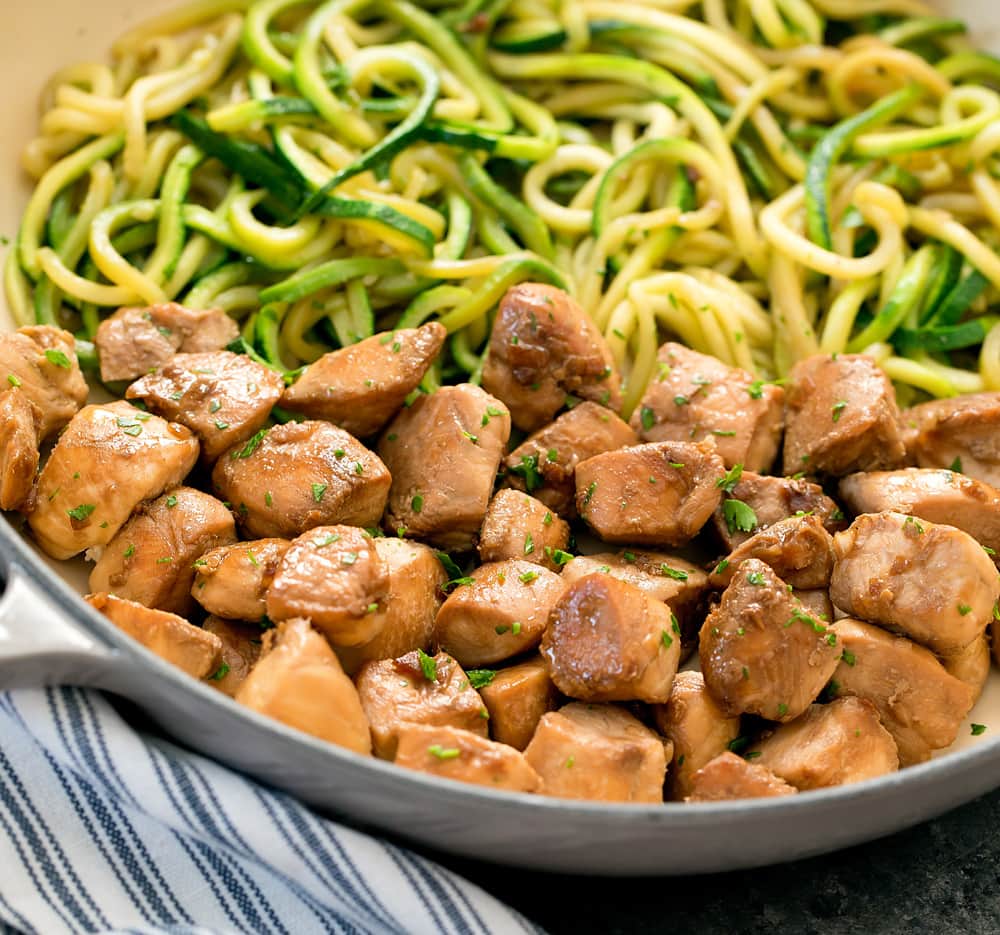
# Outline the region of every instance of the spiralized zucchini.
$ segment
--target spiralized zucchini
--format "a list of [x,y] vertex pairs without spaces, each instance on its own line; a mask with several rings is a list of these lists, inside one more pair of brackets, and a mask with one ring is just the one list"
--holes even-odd
[[529,278],[570,290],[602,330],[626,376],[626,410],[631,410],[655,368],[655,346],[666,335],[769,379],[779,379],[795,360],[819,350],[872,353],[895,381],[903,401],[1000,387],[1000,257],[1000,61],[973,49],[960,22],[935,16],[915,0],[429,0],[200,0],[134,29],[115,43],[111,63],[71,66],[53,76],[43,91],[40,135],[26,146],[23,164],[38,181],[3,274],[8,301],[19,322],[52,322],[72,328],[85,349],[102,317],[120,305],[177,300],[196,307],[220,306],[241,321],[247,350],[288,371],[377,331],[438,318],[453,335],[447,356],[427,381],[477,380],[495,308],[506,287]]

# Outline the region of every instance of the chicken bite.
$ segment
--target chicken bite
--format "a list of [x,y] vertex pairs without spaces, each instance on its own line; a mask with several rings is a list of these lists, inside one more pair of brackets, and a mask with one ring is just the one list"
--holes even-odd
[[197,679],[210,678],[218,671],[222,659],[223,645],[218,637],[195,626],[177,615],[149,608],[138,603],[101,592],[87,595],[85,600],[121,630],[161,658]]
[[798,717],[816,699],[836,669],[840,653],[835,636],[828,627],[811,617],[769,566],[757,559],[744,560],[714,610],[707,616],[700,633],[700,660],[707,688],[726,715],[755,714],[771,720],[786,722]]
[[752,763],[731,752],[725,752],[712,760],[695,773],[691,780],[690,792],[685,801],[693,803],[782,796],[796,793],[797,789],[775,776],[771,771],[756,763]]
[[442,324],[431,322],[414,329],[405,329],[379,334],[325,355],[306,367],[296,382],[286,389],[281,400],[281,407],[313,419],[331,421],[357,437],[367,437],[381,430],[402,407],[407,396],[419,385],[427,370],[439,354],[447,333]]
[[975,540],[954,527],[934,524],[897,513],[887,512],[859,516],[848,530],[834,536],[835,565],[829,592],[834,605],[851,615],[901,632],[939,654],[957,653],[983,633],[989,623],[1000,592],[996,566]]
[[259,626],[226,620],[214,615],[206,619],[203,626],[204,631],[218,637],[222,645],[221,665],[210,677],[209,685],[233,698],[259,659],[262,651],[262,632]]
[[242,446],[237,446],[217,461],[212,477],[214,489],[235,508],[241,526],[248,536],[293,538],[317,526],[336,525],[376,526],[383,512],[392,479],[381,460],[350,434],[326,422],[294,422],[260,431]]
[[433,657],[416,650],[399,658],[369,662],[362,666],[355,679],[362,705],[370,722],[375,755],[384,759],[394,759],[401,730],[407,726],[415,724],[439,727],[444,726],[467,730],[484,738],[488,736],[488,713],[478,692],[472,687],[466,674],[454,658],[441,651]]
[[539,283],[522,283],[510,288],[500,302],[482,375],[483,387],[510,408],[515,426],[530,433],[549,422],[565,404],[569,395],[597,402],[617,411],[621,404],[620,381],[610,350],[599,330],[582,308],[562,289]]
[[991,660],[990,640],[983,634],[957,653],[940,657],[941,662],[948,673],[963,682],[972,690],[974,703],[979,699],[989,676]]
[[680,627],[668,607],[632,585],[606,574],[593,574],[571,584],[552,608],[549,625],[542,640],[541,651],[556,686],[569,697],[587,701],[626,701],[667,702],[679,660],[681,640]]
[[143,503],[107,545],[91,572],[89,584],[92,591],[107,591],[150,607],[187,617],[194,608],[191,591],[195,576],[194,562],[207,551],[236,542],[235,526],[231,512],[214,497],[189,487],[180,487],[154,500]]
[[38,478],[36,506],[28,521],[40,547],[53,558],[68,559],[83,551],[110,542],[139,503],[156,497],[181,483],[198,459],[199,445],[190,430],[134,408],[124,401],[84,408],[73,419],[57,443]]
[[20,389],[12,388],[0,393],[0,510],[11,510],[29,507],[39,463],[39,429],[42,417],[40,411]]
[[738,463],[750,471],[765,471],[775,461],[783,426],[784,391],[780,386],[754,379],[750,373],[669,341],[661,346],[658,353],[659,374],[652,379],[630,421],[643,442],[715,440],[718,455],[729,469]]
[[524,753],[528,763],[542,776],[542,794],[558,797],[613,802],[661,802],[667,762],[664,741],[626,711],[613,705],[572,703],[542,717],[535,734]]
[[579,514],[602,540],[608,542],[668,546],[682,545],[698,533],[718,505],[722,493],[716,483],[725,471],[711,441],[695,443],[675,442],[649,443],[595,456],[578,465],[576,473],[576,495]]
[[429,396],[423,395],[397,416],[379,442],[378,450],[393,478],[386,511],[385,528],[393,534],[406,534],[448,550],[466,550],[472,546],[485,518],[496,476],[510,432],[510,419],[505,407],[499,401],[472,384],[443,387]]
[[564,551],[569,543],[570,531],[568,524],[535,498],[510,489],[501,489],[493,496],[482,526],[478,548],[480,559],[484,562],[495,562],[510,559],[521,559],[538,564],[552,571],[558,571],[571,557]]
[[494,740],[523,751],[531,740],[542,716],[555,708],[558,694],[550,677],[546,664],[540,656],[534,656],[524,662],[496,671],[484,670],[470,671],[469,676],[478,689],[489,714],[490,732]]
[[223,618],[242,621],[258,621],[266,615],[266,593],[289,544],[289,540],[272,538],[249,541],[214,548],[202,554],[193,564],[195,579],[190,593],[207,612]]
[[475,733],[447,726],[407,725],[400,730],[395,763],[403,767],[458,781],[514,792],[538,792],[541,785],[541,779],[519,751],[505,744],[491,741]]
[[438,645],[466,667],[492,664],[529,650],[538,645],[549,619],[549,613],[563,592],[564,585],[559,575],[525,560],[509,560],[480,566],[474,572],[469,583],[457,586],[442,604],[435,622],[435,638]]
[[364,755],[371,753],[371,741],[368,722],[355,687],[343,671],[329,644],[302,619],[293,619],[281,623],[264,634],[261,657],[234,696],[237,702],[300,731]]
[[239,336],[238,325],[221,309],[197,310],[187,308],[176,303],[165,303],[144,308],[138,307],[122,308],[101,322],[96,333],[95,342],[100,362],[101,379],[104,383],[126,380],[133,380],[165,364],[178,352],[195,353],[218,351],[224,348]]
[[893,737],[898,749],[900,766],[904,767],[927,760],[934,750],[945,748],[954,742],[960,725],[973,705],[973,693],[970,687],[950,674],[931,652],[904,637],[895,636],[869,624],[848,618],[837,622],[832,627],[842,651],[842,659],[833,676],[833,687],[840,696],[855,696],[872,702],[878,711],[881,722]]

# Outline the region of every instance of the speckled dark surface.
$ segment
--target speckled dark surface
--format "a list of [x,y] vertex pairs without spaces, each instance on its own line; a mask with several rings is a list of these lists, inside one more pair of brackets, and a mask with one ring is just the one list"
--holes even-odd
[[1000,932],[1000,794],[999,790],[934,821],[902,833],[832,855],[751,871],[685,878],[611,879],[543,875],[434,856],[544,927],[552,935],[660,935],[916,935],[989,935]]

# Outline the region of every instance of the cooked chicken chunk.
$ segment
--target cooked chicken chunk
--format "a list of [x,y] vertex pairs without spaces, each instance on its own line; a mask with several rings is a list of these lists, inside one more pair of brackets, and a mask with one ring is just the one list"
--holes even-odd
[[716,358],[699,353],[669,341],[658,351],[659,375],[651,380],[638,407],[632,415],[631,424],[644,442],[695,441],[712,438],[727,469],[738,463],[751,471],[767,470],[774,461],[779,447],[783,425],[784,390],[777,385],[756,380],[744,370],[727,366]]
[[610,542],[676,546],[689,541],[712,515],[721,497],[717,482],[724,472],[722,461],[715,453],[713,443],[660,442],[641,445],[595,456],[581,463],[576,470],[576,499],[580,515],[601,539]]
[[598,402],[617,411],[621,406],[620,379],[614,368],[612,355],[598,328],[569,295],[558,288],[538,283],[523,283],[509,288],[499,306],[482,375],[483,387],[510,407],[515,425],[526,432],[535,431],[550,421],[565,404],[569,395]]
[[56,559],[67,559],[87,549],[108,544],[138,505],[181,483],[198,459],[199,444],[188,429],[141,411],[123,401],[110,404],[83,408],[73,419],[57,443],[38,480],[36,508],[29,517],[30,527],[43,550]]
[[432,550],[421,544],[396,538],[375,538],[374,546],[388,573],[388,592],[382,600],[371,624],[378,632],[372,640],[358,647],[337,647],[337,652],[346,671],[353,676],[365,661],[395,659],[418,649],[426,650],[431,643],[436,615],[443,599],[442,589],[447,577],[441,564]]
[[834,536],[835,565],[829,592],[835,606],[858,618],[895,629],[940,654],[950,654],[961,650],[985,631],[1000,593],[996,566],[974,539],[954,527],[935,524],[894,513],[863,514],[845,531]]
[[570,532],[569,525],[536,498],[510,489],[500,489],[491,500],[482,528],[478,548],[481,561],[494,562],[510,559],[524,559],[554,571],[558,571],[569,558],[565,550],[569,542]]
[[150,607],[188,617],[194,606],[191,591],[195,576],[194,562],[208,550],[236,542],[235,526],[231,512],[216,498],[189,487],[180,487],[154,500],[142,504],[108,544],[91,572],[89,584],[92,591],[107,591]]
[[172,302],[145,308],[122,308],[100,323],[94,342],[99,355],[102,381],[107,382],[135,379],[166,363],[178,352],[197,353],[221,350],[239,336],[238,325],[221,309],[192,310]]
[[39,462],[39,428],[41,420],[41,412],[19,388],[12,388],[0,393],[0,510],[12,510],[29,506]]
[[44,439],[65,426],[87,401],[88,389],[77,360],[74,337],[68,332],[48,325],[24,327],[14,332],[0,335],[0,385],[21,390],[27,398],[39,410],[38,439]]
[[797,719],[778,728],[756,744],[750,753],[760,754],[757,763],[800,790],[806,790],[846,784],[880,776],[899,769],[899,760],[895,742],[891,734],[882,726],[875,706],[867,700],[854,697],[841,697],[826,705],[813,705]]
[[829,596],[828,589],[805,589],[795,591],[795,595],[809,615],[824,623],[832,623],[836,618],[835,610]]
[[472,575],[472,583],[457,586],[441,606],[435,622],[435,639],[438,645],[466,667],[495,663],[532,649],[538,645],[549,619],[549,614],[565,587],[558,574],[524,560],[509,560],[480,566]]
[[401,729],[409,725],[446,726],[470,731],[484,738],[488,736],[488,711],[459,664],[443,651],[432,657],[415,650],[399,658],[370,662],[362,666],[356,677],[356,683],[363,707],[371,724],[372,739],[376,756],[389,760],[394,759]]
[[851,619],[842,619],[832,626],[844,656],[832,678],[836,691],[843,696],[854,696],[870,700],[877,709],[883,726],[892,734],[898,749],[900,765],[904,767],[927,760],[932,751],[949,746],[955,739],[960,725],[973,704],[973,692],[966,684],[948,673],[931,652],[905,638],[889,634],[877,627]]
[[655,706],[653,713],[657,729],[673,743],[673,760],[668,775],[668,787],[671,799],[682,800],[692,792],[694,774],[714,758],[728,750],[729,744],[740,735],[740,718],[728,717],[718,706],[707,691],[703,675],[697,671],[681,671],[675,677],[667,703]]
[[818,516],[809,515],[781,520],[757,533],[737,547],[724,559],[717,564],[710,578],[713,587],[725,587],[739,571],[742,561],[754,557],[768,564],[785,583],[795,588],[813,589],[828,587],[833,565],[832,537]]
[[786,429],[783,458],[784,473],[791,475],[800,472],[841,476],[852,472],[892,468],[901,463],[905,455],[899,414],[891,382],[874,360],[865,355],[815,355],[797,363],[790,373],[786,404]]
[[264,635],[261,657],[236,693],[235,701],[301,731],[364,755],[371,753],[369,726],[356,689],[342,670],[336,656],[324,638],[314,631],[305,620],[295,619],[282,622]]
[[601,453],[638,444],[638,437],[631,427],[610,410],[593,402],[583,402],[561,415],[548,425],[531,435],[505,459],[505,485],[530,493],[555,512],[567,519],[575,518],[575,469],[580,462]]
[[539,791],[541,780],[522,753],[507,745],[491,741],[468,731],[448,726],[408,725],[400,730],[395,763],[400,766],[442,777],[508,791],[529,793]]
[[725,752],[712,760],[694,774],[691,781],[687,802],[704,802],[780,796],[797,793],[795,788],[777,777],[763,766],[750,762],[731,752]]
[[472,546],[486,515],[496,475],[510,432],[510,419],[505,407],[478,387],[467,384],[443,387],[430,396],[420,396],[413,405],[400,413],[380,440],[378,450],[393,478],[386,515],[386,529],[395,534],[402,530],[413,537],[426,539],[446,550],[465,550]]
[[973,702],[978,701],[990,672],[991,657],[990,642],[985,633],[956,654],[941,657],[941,661],[947,672],[966,684],[973,691]]
[[598,573],[581,579],[570,585],[552,609],[548,627],[542,641],[541,650],[556,686],[569,697],[587,701],[629,701],[666,702],[679,661],[681,640],[680,627],[667,606],[636,587],[609,575]]
[[836,668],[840,652],[835,637],[824,624],[811,617],[769,566],[757,559],[743,561],[719,603],[705,620],[700,633],[700,660],[708,691],[728,716],[751,712],[771,720],[788,722],[802,714],[821,692]]
[[388,569],[375,548],[374,539],[361,528],[340,525],[316,527],[293,541],[283,555],[266,596],[267,615],[276,621],[299,617],[307,619],[335,645],[360,646],[375,638],[384,622],[377,611],[390,590]]
[[217,616],[209,616],[204,622],[204,630],[220,639],[222,646],[221,666],[210,677],[210,685],[227,695],[233,698],[258,660],[262,650],[262,632],[259,626],[243,624],[225,620]]
[[380,431],[402,407],[406,398],[420,383],[428,368],[439,354],[446,335],[446,329],[436,321],[417,328],[379,334],[324,356],[306,368],[297,381],[284,392],[281,402],[283,408],[304,414],[307,418],[333,422],[357,437],[365,437]]
[[731,551],[755,534],[786,518],[810,514],[817,516],[830,533],[845,528],[844,515],[834,501],[827,497],[820,486],[802,479],[766,476],[740,470],[728,499],[735,499],[749,507],[753,514],[752,529],[742,530],[735,522],[739,515],[726,509],[724,500],[715,511],[714,526],[725,548]]
[[142,399],[151,411],[188,427],[200,438],[204,459],[214,461],[226,451],[245,442],[263,426],[284,388],[284,381],[279,374],[245,356],[222,351],[211,353],[179,354],[132,384],[126,392],[127,399]]
[[210,677],[217,673],[222,659],[223,645],[218,637],[191,624],[177,615],[149,608],[143,605],[102,592],[87,595],[86,600],[120,629],[155,654],[197,679]]
[[857,473],[842,479],[839,486],[840,496],[847,507],[856,514],[890,511],[911,515],[930,522],[953,526],[969,534],[983,545],[1000,553],[1000,491],[986,483],[950,470],[912,469],[890,472]]
[[384,509],[391,479],[386,467],[378,457],[349,434],[326,422],[302,422],[275,426],[254,436],[243,446],[238,446],[218,460],[212,478],[216,491],[234,506],[245,533],[254,537],[295,537],[317,526],[341,524],[363,526],[376,526]]
[[993,392],[936,400],[915,406],[903,412],[904,437],[910,462],[924,468],[955,468],[967,475],[996,487],[1000,487],[1000,393]]
[[213,548],[201,555],[194,563],[195,580],[190,593],[208,613],[232,620],[258,621],[266,615],[266,593],[273,579],[278,566],[289,545],[286,539],[262,539]]
[[542,792],[547,795],[566,798],[618,802],[661,802],[667,759],[663,740],[623,709],[610,705],[573,703],[541,717],[537,731],[525,751],[525,757],[542,778]]
[[542,716],[556,707],[557,693],[543,658],[535,656],[526,661],[495,672],[479,670],[480,681],[489,680],[478,689],[490,715],[489,724],[493,739],[523,751],[531,740]]

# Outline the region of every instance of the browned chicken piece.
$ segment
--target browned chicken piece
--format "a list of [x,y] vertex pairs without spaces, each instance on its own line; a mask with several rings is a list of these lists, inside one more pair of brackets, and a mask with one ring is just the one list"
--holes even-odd
[[282,622],[264,634],[261,657],[237,691],[235,701],[301,731],[364,755],[371,754],[371,740],[368,722],[357,691],[325,639],[312,629],[307,620],[295,619]]
[[95,338],[103,382],[133,380],[165,364],[178,352],[197,353],[221,350],[239,336],[238,325],[221,309],[193,310],[175,303],[167,303],[144,308],[121,308],[99,325]]
[[638,437],[628,424],[608,409],[593,402],[583,402],[561,415],[548,425],[531,435],[505,459],[505,485],[530,493],[555,512],[567,519],[575,519],[575,470],[578,463],[598,454],[638,444]]
[[905,456],[899,412],[891,382],[873,359],[863,355],[826,355],[820,354],[799,361],[790,372],[786,403],[786,427],[783,456],[784,473],[790,475],[800,473],[840,476],[857,471],[868,471],[892,468],[902,463]]
[[887,512],[859,516],[848,530],[834,536],[835,565],[829,593],[835,606],[851,615],[901,632],[937,653],[952,654],[964,648],[985,631],[1000,593],[997,570],[990,558],[974,539],[954,527],[935,524],[897,513]]
[[262,640],[263,634],[259,626],[233,622],[213,615],[207,618],[203,626],[205,631],[218,637],[222,644],[221,666],[210,677],[210,685],[227,695],[233,698],[258,660],[262,650]]
[[290,542],[284,539],[261,539],[214,548],[201,555],[193,564],[195,579],[190,593],[207,612],[227,619],[242,621],[258,621],[266,615],[266,593]]
[[540,790],[541,780],[522,753],[507,745],[489,740],[469,731],[448,726],[408,725],[400,730],[395,761],[396,765],[445,778],[513,792],[533,793]]
[[612,705],[572,703],[542,717],[534,736],[525,751],[525,757],[542,778],[542,793],[556,797],[615,802],[661,802],[667,761],[664,741],[625,710]]
[[245,442],[263,426],[284,389],[284,381],[279,374],[245,356],[222,351],[211,353],[179,354],[132,384],[126,392],[127,399],[141,399],[151,411],[191,429],[200,438],[204,459],[214,461],[228,450]]
[[955,740],[959,727],[973,705],[973,693],[969,686],[950,674],[930,651],[903,637],[891,635],[878,627],[848,618],[838,621],[832,627],[844,656],[833,676],[833,686],[840,696],[854,696],[870,700],[877,709],[883,726],[892,734],[898,749],[900,766],[905,767],[928,759],[932,751],[947,747]]
[[110,542],[138,505],[180,484],[198,460],[199,444],[188,429],[139,410],[122,400],[111,404],[86,407],[75,416],[55,446],[38,479],[36,506],[28,520],[38,544],[53,558],[68,559],[81,552]]
[[389,590],[389,575],[387,567],[375,548],[375,541],[365,530],[356,527],[340,525],[316,527],[293,541],[283,555],[266,596],[267,616],[276,621],[299,617],[307,619],[335,645],[361,646],[375,638],[386,621],[377,613]]
[[835,636],[826,625],[811,617],[770,567],[756,558],[744,561],[719,602],[706,619],[700,633],[700,661],[708,691],[728,716],[750,713],[772,720],[788,722],[802,714],[823,690],[837,666],[840,653]]
[[640,404],[629,421],[642,440],[649,442],[714,440],[719,454],[728,469],[738,463],[750,471],[765,471],[772,465],[778,452],[783,426],[784,391],[780,386],[758,380],[742,369],[730,367],[713,357],[696,352],[676,343],[669,342],[660,347],[658,354],[659,373],[649,383]]
[[485,562],[495,562],[510,559],[523,559],[557,572],[571,558],[565,550],[569,542],[570,532],[569,525],[540,501],[526,494],[506,488],[498,491],[491,501],[481,530],[478,548],[480,559]]
[[135,602],[102,592],[87,595],[85,599],[120,629],[155,654],[197,679],[209,678],[218,672],[222,660],[223,644],[217,636],[203,630],[174,614],[149,608]]
[[415,329],[405,329],[379,334],[325,355],[307,367],[297,381],[285,391],[280,403],[283,408],[304,414],[308,418],[333,422],[357,437],[369,436],[381,430],[403,406],[406,398],[420,383],[428,368],[439,354],[447,333],[441,324],[432,322]]
[[707,691],[703,675],[698,671],[681,671],[675,677],[667,703],[654,706],[653,713],[658,731],[673,743],[673,759],[668,774],[668,789],[672,800],[682,800],[692,792],[694,774],[717,756],[725,752],[740,733],[740,718],[727,716],[718,706]]
[[977,702],[981,695],[990,672],[991,657],[990,642],[985,633],[956,654],[939,657],[947,672],[966,684],[973,691],[973,701]]
[[39,428],[41,420],[40,409],[18,388],[12,388],[0,393],[0,510],[11,510],[29,507],[40,458],[39,451]]
[[899,770],[899,759],[892,735],[882,726],[876,706],[866,699],[854,697],[841,697],[825,705],[815,704],[795,720],[776,729],[756,744],[748,755],[759,754],[757,762],[785,781],[802,791],[846,784],[872,778]]
[[681,638],[679,625],[668,607],[632,585],[606,574],[599,573],[582,578],[569,586],[553,608],[541,646],[541,652],[547,663],[554,683],[567,696],[586,701],[625,701],[666,702],[679,661]]
[[429,396],[422,396],[397,416],[379,442],[378,451],[393,477],[384,523],[389,532],[427,540],[446,550],[467,550],[473,546],[487,511],[497,471],[510,433],[510,418],[504,405],[478,387],[466,384],[443,387]]
[[446,599],[437,614],[434,633],[437,644],[467,668],[496,663],[532,649],[538,645],[549,619],[549,614],[564,590],[564,584],[559,575],[530,562],[518,559],[482,565],[473,572],[471,583],[457,586]]
[[1000,552],[1000,492],[991,485],[948,469],[911,469],[888,472],[857,473],[842,479],[839,485],[840,496],[847,507],[856,514],[890,511],[911,515],[930,522],[953,526],[967,533],[994,552]]
[[576,470],[576,501],[579,514],[601,539],[608,542],[674,546],[684,544],[697,534],[719,504],[721,492],[716,483],[724,472],[723,463],[715,453],[713,443],[707,441],[698,443],[668,442],[644,444],[598,455],[581,463]]
[[74,338],[69,332],[50,326],[42,325],[25,327],[0,336],[0,387],[19,389],[39,410],[38,439],[43,440],[66,425],[85,403],[88,395],[88,388],[77,359]]
[[526,661],[495,672],[479,669],[479,691],[490,715],[489,724],[493,739],[523,751],[531,740],[542,716],[555,708],[558,694],[542,657],[536,656]]
[[709,762],[692,776],[689,794],[685,801],[693,803],[782,796],[796,793],[797,789],[777,777],[763,766],[750,762],[731,752],[725,752]]
[[510,407],[515,426],[527,432],[534,431],[551,421],[571,396],[594,401],[617,411],[621,404],[620,381],[610,350],[599,330],[582,308],[562,289],[539,283],[523,283],[509,288],[499,306],[482,375],[483,387]]
[[971,477],[1000,488],[1000,392],[989,392],[927,402],[905,410],[902,414],[905,441],[909,462],[923,468],[954,468]]
[[346,671],[353,676],[365,662],[384,659],[394,659],[416,650],[429,648],[433,635],[434,622],[443,598],[443,588],[447,577],[441,564],[432,550],[421,544],[397,538],[375,538],[374,545],[388,572],[388,593],[379,603],[372,625],[378,632],[373,639],[359,647],[336,647],[337,652]]
[[817,484],[798,478],[766,476],[741,470],[729,497],[747,505],[754,514],[753,528],[745,532],[734,523],[735,516],[726,513],[722,502],[714,514],[714,526],[725,548],[731,551],[757,533],[786,518],[804,515],[816,515],[823,523],[825,528],[832,533],[846,527],[843,513],[834,501],[824,494],[822,488]]
[[356,685],[366,714],[371,724],[371,732],[375,755],[384,759],[394,760],[400,733],[405,727],[414,724],[440,727],[444,726],[467,730],[484,738],[488,736],[488,711],[460,665],[443,651],[432,657],[416,650],[399,658],[369,662],[362,666],[356,677]]
[[739,571],[743,560],[755,558],[767,563],[785,583],[797,589],[827,588],[833,568],[832,537],[818,516],[808,515],[780,520],[746,540],[715,566],[710,581],[713,587],[725,587]]
[[276,537],[293,538],[320,525],[377,526],[385,506],[392,477],[380,459],[348,433],[326,422],[293,422],[264,430],[219,459],[212,475],[213,485],[221,497],[231,503],[247,536],[263,538]]
[[837,617],[827,589],[805,589],[796,591],[795,595],[802,605],[806,612],[823,623],[832,623]]
[[106,546],[90,574],[89,584],[92,591],[106,591],[147,606],[188,617],[195,606],[191,593],[195,575],[195,561],[208,550],[236,542],[235,526],[231,512],[214,497],[189,487],[180,487],[154,500],[143,503]]

